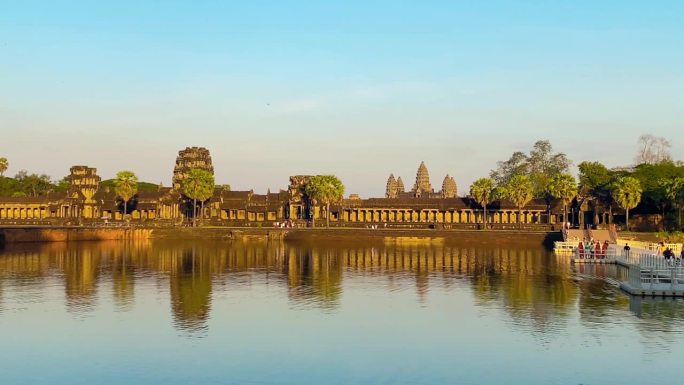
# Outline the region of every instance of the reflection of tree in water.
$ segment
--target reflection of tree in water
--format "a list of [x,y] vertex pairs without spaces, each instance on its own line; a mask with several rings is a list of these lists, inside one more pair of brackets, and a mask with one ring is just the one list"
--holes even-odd
[[549,255],[540,249],[500,248],[481,248],[462,249],[457,252],[459,260],[459,271],[468,275],[471,281],[476,299],[481,303],[489,306],[501,303],[503,309],[520,325],[527,325],[529,320],[536,331],[544,332],[550,329],[556,329],[564,325],[577,295],[575,286],[567,273],[567,268],[557,265]]
[[[579,307],[580,319],[585,327],[597,327],[611,321],[612,317],[616,310],[626,309],[628,305],[628,296],[620,292],[619,288],[605,280],[608,276],[606,271],[607,265],[597,265],[593,266],[579,266],[581,278],[577,284],[581,294],[579,297]],[[615,269],[614,265],[607,268]]]
[[112,271],[112,279],[114,304],[121,310],[129,310],[132,306],[135,300],[134,283],[135,283],[134,272],[134,266],[127,253],[122,250],[116,250],[112,255],[111,267]]
[[171,305],[176,325],[182,329],[193,332],[201,331],[206,328],[206,322],[209,316],[212,284],[211,279],[211,272],[207,265],[208,259],[201,255],[197,255],[196,250],[194,248],[184,250],[180,256],[174,262],[174,268],[171,273],[170,282]]
[[324,248],[286,248],[286,267],[288,286],[288,294],[296,303],[306,305],[314,305],[321,308],[331,310],[339,307],[339,298],[341,293],[342,269],[339,256],[334,249]]
[[[0,275],[5,292],[13,285],[39,284],[52,275],[62,275],[69,311],[90,311],[94,305],[100,279],[112,280],[112,299],[120,309],[127,310],[136,298],[135,280],[141,277],[170,277],[171,307],[175,325],[184,330],[204,330],[211,311],[212,291],[250,285],[254,279],[284,286],[293,304],[329,310],[340,307],[343,278],[352,279],[363,277],[386,287],[388,291],[404,288],[415,291],[418,301],[425,302],[435,288],[447,291],[469,289],[477,305],[504,310],[517,325],[543,332],[559,327],[578,303],[582,321],[594,324],[611,322],[615,311],[626,311],[628,297],[619,293],[615,287],[600,280],[585,279],[575,283],[568,260],[556,258],[540,248],[511,247],[484,245],[417,243],[399,244],[360,240],[356,242],[335,243],[325,242],[308,243],[252,241],[238,242],[184,242],[178,241],[85,243],[75,244],[45,244],[31,251],[7,249],[0,258]],[[663,305],[645,305],[636,313],[643,317],[644,336],[656,329],[676,329],[683,321],[684,304],[678,302],[668,308]]]

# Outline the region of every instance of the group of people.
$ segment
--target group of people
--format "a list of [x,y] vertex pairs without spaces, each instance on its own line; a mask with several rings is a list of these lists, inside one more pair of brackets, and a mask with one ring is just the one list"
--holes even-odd
[[292,228],[296,227],[296,223],[291,219],[288,219],[282,222],[274,222],[274,227],[279,228]]
[[578,247],[579,254],[579,258],[584,259],[602,259],[606,257],[607,252],[609,243],[606,239],[603,244],[599,241],[596,241],[592,239],[588,241],[585,238],[583,241],[579,242]]
[[682,249],[679,256],[677,256],[673,250],[669,247],[665,247],[664,243],[662,241],[659,245],[659,254],[663,254],[662,255],[666,260],[670,260],[674,261],[677,260],[681,261],[684,260],[684,248],[682,248]]

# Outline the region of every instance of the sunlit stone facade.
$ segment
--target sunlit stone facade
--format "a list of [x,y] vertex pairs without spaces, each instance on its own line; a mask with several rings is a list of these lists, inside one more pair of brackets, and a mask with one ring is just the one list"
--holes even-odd
[[[362,199],[355,194],[330,207],[330,226],[360,227],[421,228],[473,228],[482,222],[483,209],[469,197],[457,197],[456,181],[449,174],[444,178],[441,192],[434,192],[426,165],[422,161],[416,175],[416,182],[410,192],[404,192],[402,179],[391,174],[387,181],[385,197]],[[68,180],[69,187],[66,193],[50,193],[44,196],[14,198],[0,197],[0,224],[69,225],[113,225],[124,219],[122,202],[111,189],[101,187],[101,180],[95,168],[84,166],[73,166]],[[319,226],[324,225],[325,221],[316,221],[327,217],[325,205],[312,205],[303,188],[311,176],[291,175],[288,188],[274,193],[258,194],[253,191],[232,191],[224,187],[216,187],[213,195],[203,206],[202,220],[207,224],[230,226],[274,226],[287,222],[289,226],[310,226],[312,222]],[[155,191],[138,192],[126,205],[130,208],[128,221],[148,226],[176,226],[186,224],[191,220],[182,191],[182,181],[190,168],[199,167],[210,171],[214,170],[209,150],[199,147],[190,147],[180,151],[174,167],[172,187],[160,187]],[[519,222],[526,225],[542,227],[554,224],[561,210],[554,205],[550,207],[546,201],[535,200],[520,211],[509,202],[497,201],[488,206],[488,221],[495,227],[511,227]]]

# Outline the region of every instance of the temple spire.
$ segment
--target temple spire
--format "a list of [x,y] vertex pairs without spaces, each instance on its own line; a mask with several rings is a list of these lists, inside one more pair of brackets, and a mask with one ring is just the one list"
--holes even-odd
[[397,196],[397,182],[393,174],[390,174],[390,175],[387,181],[386,188],[386,198],[396,198]]
[[425,164],[422,160],[416,175],[416,181],[414,187],[412,191],[418,195],[425,192],[430,193],[434,192],[430,183],[429,178],[429,174]]
[[404,193],[405,191],[405,189],[403,181],[401,177],[398,177],[397,182],[396,180],[397,186],[397,193]]
[[457,193],[457,186],[455,181],[453,177],[450,177],[448,173],[443,180],[443,181],[441,194],[443,198],[452,198],[456,197]]

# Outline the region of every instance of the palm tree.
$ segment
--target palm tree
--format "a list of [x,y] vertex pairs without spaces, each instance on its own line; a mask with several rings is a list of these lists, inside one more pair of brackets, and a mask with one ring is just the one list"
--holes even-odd
[[123,214],[122,218],[125,219],[127,212],[127,204],[130,199],[137,193],[138,189],[138,179],[136,175],[131,171],[121,171],[116,174],[114,182],[114,190],[117,196],[119,196],[123,201],[124,207]]
[[521,216],[523,207],[533,199],[533,186],[529,177],[525,175],[517,175],[512,177],[502,190],[504,196],[515,204],[518,210],[518,218],[519,228],[522,228]]
[[567,205],[578,193],[577,184],[575,179],[571,174],[562,173],[554,176],[551,180],[547,188],[548,193],[554,198],[562,200],[563,206],[563,223],[567,223]]
[[626,210],[626,227],[629,231],[629,210],[635,207],[640,203],[643,190],[639,181],[632,177],[621,177],[612,185],[612,195],[619,206]]
[[201,201],[201,212],[203,217],[203,208],[204,202],[208,200],[213,195],[215,183],[213,174],[209,171],[197,168],[192,168],[185,177],[182,182],[183,192],[189,198],[193,200],[193,226],[196,226],[196,221],[197,201]]
[[4,172],[8,169],[9,163],[6,157],[0,157],[0,176],[4,176]]
[[483,229],[487,229],[487,205],[493,200],[494,192],[494,183],[492,179],[488,178],[481,178],[472,183],[470,190],[470,194],[476,202],[482,206],[484,210],[483,221]]
[[317,175],[310,178],[305,187],[305,192],[312,201],[322,203],[326,205],[326,227],[329,227],[330,210],[330,206],[332,203],[336,203],[342,200],[344,192],[344,186],[340,180],[334,175]]

